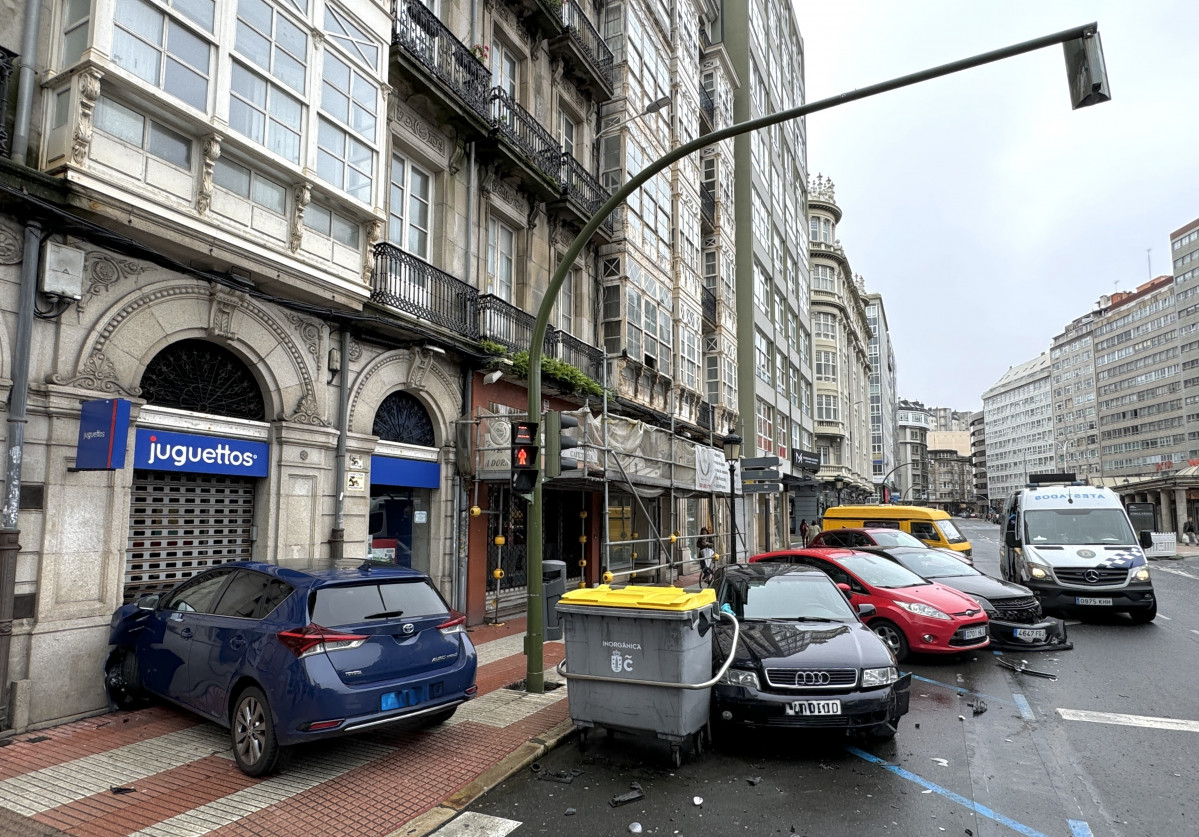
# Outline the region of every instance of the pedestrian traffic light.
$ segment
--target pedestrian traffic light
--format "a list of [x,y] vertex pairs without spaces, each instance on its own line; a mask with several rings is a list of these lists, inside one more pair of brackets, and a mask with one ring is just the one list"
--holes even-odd
[[547,479],[558,477],[563,470],[573,470],[579,468],[579,461],[571,457],[562,457],[563,450],[579,447],[582,442],[577,438],[563,434],[563,429],[579,427],[579,420],[574,416],[557,411],[548,411],[545,415],[545,470]]
[[519,493],[528,493],[534,490],[539,474],[539,465],[538,461],[539,447],[538,435],[539,427],[537,422],[513,422],[512,429],[511,449],[512,489]]

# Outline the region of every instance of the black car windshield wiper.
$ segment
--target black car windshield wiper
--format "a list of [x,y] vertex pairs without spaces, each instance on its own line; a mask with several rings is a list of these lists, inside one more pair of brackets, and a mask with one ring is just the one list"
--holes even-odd
[[814,616],[796,616],[794,617],[781,617],[789,620],[798,621],[832,622],[840,622],[844,620],[834,618]]
[[367,615],[363,618],[367,620],[393,618],[402,616],[404,611],[400,610],[392,610],[390,611],[383,611]]

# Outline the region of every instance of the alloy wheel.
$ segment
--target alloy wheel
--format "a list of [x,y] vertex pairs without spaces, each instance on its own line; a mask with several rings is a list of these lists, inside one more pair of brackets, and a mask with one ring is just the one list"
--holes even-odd
[[235,716],[234,740],[236,749],[241,756],[242,761],[248,765],[255,765],[262,757],[266,741],[266,720],[262,704],[252,695],[245,695],[239,702]]

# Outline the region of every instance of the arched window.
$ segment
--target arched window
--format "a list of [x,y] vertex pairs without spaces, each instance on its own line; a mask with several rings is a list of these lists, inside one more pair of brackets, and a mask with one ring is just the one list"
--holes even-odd
[[260,385],[244,362],[231,351],[203,340],[187,339],[171,344],[156,355],[146,368],[140,384],[142,395],[150,404],[178,409],[260,421],[265,419],[265,407]]
[[429,447],[435,444],[433,423],[426,409],[415,397],[405,392],[394,392],[383,400],[376,413],[372,432],[382,440]]

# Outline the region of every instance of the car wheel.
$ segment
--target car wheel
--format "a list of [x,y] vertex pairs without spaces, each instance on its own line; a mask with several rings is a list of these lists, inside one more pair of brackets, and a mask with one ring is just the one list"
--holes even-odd
[[237,698],[230,727],[230,731],[235,759],[242,772],[253,777],[264,776],[283,767],[287,751],[278,743],[271,709],[264,693],[257,687],[247,687]]
[[132,649],[123,647],[114,650],[110,655],[105,668],[105,687],[110,700],[119,710],[134,710],[145,706],[149,702],[146,693],[141,689],[136,656]]
[[455,713],[458,707],[455,706],[448,709],[425,716],[422,722],[422,726],[431,727],[439,725],[449,720]]
[[872,621],[869,626],[893,652],[897,662],[903,662],[909,654],[909,645],[902,631],[896,624],[884,619]]
[[1157,614],[1156,602],[1148,608],[1130,611],[1129,614],[1135,624],[1146,624],[1152,622],[1155,618]]

